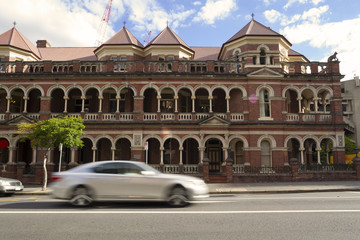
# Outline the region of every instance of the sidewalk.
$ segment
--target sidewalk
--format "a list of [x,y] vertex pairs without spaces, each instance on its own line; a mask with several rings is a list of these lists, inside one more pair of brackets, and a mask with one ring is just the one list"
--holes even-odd
[[[258,193],[289,193],[312,192],[319,192],[342,191],[360,191],[360,181],[328,181],[324,182],[282,182],[260,183],[230,183],[212,184],[208,184],[209,188],[211,194],[226,194],[233,193],[231,194]],[[21,192],[15,194],[20,195],[46,195],[51,194],[51,188],[49,188],[45,191],[42,191],[42,186],[25,186],[24,190]]]

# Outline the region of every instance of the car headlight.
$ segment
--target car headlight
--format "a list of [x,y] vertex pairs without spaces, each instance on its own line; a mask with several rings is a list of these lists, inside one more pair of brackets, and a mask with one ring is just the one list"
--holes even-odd
[[203,185],[206,183],[202,180],[190,180],[189,182],[194,185]]
[[0,185],[5,186],[10,186],[10,183],[6,181],[0,181]]

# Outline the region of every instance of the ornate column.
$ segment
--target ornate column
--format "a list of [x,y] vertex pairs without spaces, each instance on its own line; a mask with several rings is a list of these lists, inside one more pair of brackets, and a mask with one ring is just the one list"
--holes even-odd
[[98,97],[99,101],[99,108],[98,113],[102,113],[102,104],[103,96],[100,96]]
[[191,96],[192,104],[192,113],[195,113],[195,102],[196,96]]
[[204,157],[205,148],[203,147],[198,147],[198,149],[200,153],[200,159],[199,163],[202,163],[202,161]]
[[210,105],[209,113],[212,113],[213,112],[212,105],[213,96],[210,96],[208,97],[209,101],[209,107]]
[[223,156],[223,161],[222,165],[226,165],[226,160],[228,157],[228,153],[227,149],[229,148],[226,147],[221,148],[223,149],[223,154],[224,158]]
[[85,112],[84,109],[86,96],[81,96],[82,104],[81,113],[84,113]]
[[116,113],[117,113],[121,112],[119,110],[119,105],[121,97],[122,96],[117,95],[116,98],[117,103],[116,108]]
[[12,98],[10,96],[6,96],[7,104],[7,108],[6,113],[10,113],[10,102]]
[[65,102],[64,107],[64,113],[67,113],[68,102],[69,98],[68,96],[64,96],[63,98]]
[[178,96],[174,96],[175,106],[174,112],[177,113],[178,113],[178,101],[179,97]]
[[160,165],[164,165],[163,159],[163,155],[164,147],[160,147]]
[[297,98],[299,106],[299,113],[302,113],[301,104],[302,98],[300,97],[301,98]]
[[116,148],[115,147],[111,147],[112,157],[113,162],[115,159],[115,154]]
[[97,148],[96,147],[92,147],[93,153],[93,162],[97,161],[96,160],[96,152]]
[[157,96],[158,104],[157,112],[160,113],[161,112],[160,105],[161,96]]
[[179,152],[180,156],[179,165],[183,165],[183,154],[182,153],[184,148],[183,147],[179,147]]
[[8,163],[6,164],[13,164],[13,159],[14,155],[15,147],[8,147],[9,149]]
[[318,113],[318,100],[319,100],[321,99],[316,97],[314,98],[313,98],[315,105],[315,113]]
[[225,112],[230,113],[230,105],[229,107],[230,101],[230,96],[226,96],[226,99],[225,97],[227,104],[227,111]]
[[300,158],[302,159],[300,159],[302,166],[304,163],[304,152],[305,148],[299,148],[300,154]]
[[24,101],[24,108],[23,113],[27,113],[27,103],[29,99],[29,97],[25,96],[23,97]]
[[316,148],[317,154],[317,162],[320,166],[321,162],[320,154],[321,152],[321,148]]

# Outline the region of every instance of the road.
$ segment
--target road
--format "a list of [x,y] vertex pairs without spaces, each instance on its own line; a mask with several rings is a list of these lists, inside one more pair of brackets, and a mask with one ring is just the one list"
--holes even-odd
[[99,239],[103,240],[112,239],[157,239],[255,239],[346,239],[360,239],[360,192],[332,192],[326,193],[268,194],[212,195],[208,200],[196,202],[185,208],[170,208],[163,204],[157,203],[98,203],[90,208],[73,208],[67,202],[52,199],[47,196],[28,196],[0,197],[0,239],[9,239],[13,240],[22,239],[73,239],[80,240]]

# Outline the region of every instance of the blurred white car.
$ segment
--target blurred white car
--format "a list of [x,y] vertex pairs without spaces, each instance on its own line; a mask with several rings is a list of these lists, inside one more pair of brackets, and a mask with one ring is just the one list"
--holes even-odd
[[15,192],[19,192],[23,190],[24,187],[21,181],[15,179],[5,178],[0,177],[0,195],[7,195],[9,196],[15,193]]
[[164,201],[173,206],[181,207],[187,205],[190,200],[209,197],[209,192],[208,187],[203,180],[195,177],[173,174],[163,174],[142,162],[128,161],[100,161],[82,165],[64,172],[57,173],[53,173],[50,182],[50,186],[53,190],[53,198],[68,199],[74,206],[85,206],[89,205],[94,201],[106,201],[119,200],[128,201],[132,200],[139,201]]

